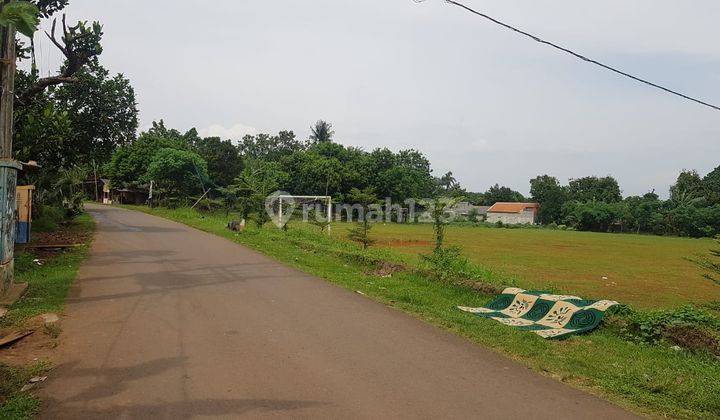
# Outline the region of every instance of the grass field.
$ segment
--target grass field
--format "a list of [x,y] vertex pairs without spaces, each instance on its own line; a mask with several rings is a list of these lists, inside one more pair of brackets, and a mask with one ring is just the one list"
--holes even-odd
[[[686,259],[707,254],[713,244],[713,240],[626,234],[615,234],[538,229],[510,229],[464,226],[449,226],[447,232],[447,243],[461,246],[464,253],[471,261],[497,272],[503,276],[516,279],[520,286],[528,288],[548,288],[589,298],[612,299],[641,308],[675,307],[688,303],[701,303],[720,300],[720,287],[703,277],[701,269]],[[420,254],[432,251],[433,238],[432,227],[426,224],[376,224],[370,235],[377,241],[376,246],[396,250],[411,260],[417,260]],[[333,235],[344,239],[351,224],[337,223]]]
[[[457,310],[456,305],[480,306],[488,302],[491,296],[475,290],[441,281],[411,270],[397,272],[388,277],[375,271],[371,260],[394,261],[412,261],[423,247],[404,245],[411,250],[379,248],[362,251],[356,245],[317,233],[317,228],[292,226],[287,233],[270,226],[260,229],[250,226],[246,232],[236,233],[226,229],[228,218],[223,215],[202,214],[188,209],[167,210],[132,206],[131,208],[175,220],[256,249],[282,262],[410,314],[502,353],[545,375],[603,396],[634,411],[660,417],[687,418],[720,418],[720,364],[716,358],[707,354],[673,350],[669,345],[653,345],[624,338],[611,328],[601,328],[587,335],[570,337],[566,340],[545,340],[535,335],[515,330],[493,321],[479,318]],[[376,236],[381,239],[389,227],[377,226]],[[345,226],[339,225],[334,228],[335,236],[342,236]],[[498,275],[492,275],[492,280],[504,280]],[[388,234],[388,242],[397,240]],[[509,233],[498,229],[498,234]]]

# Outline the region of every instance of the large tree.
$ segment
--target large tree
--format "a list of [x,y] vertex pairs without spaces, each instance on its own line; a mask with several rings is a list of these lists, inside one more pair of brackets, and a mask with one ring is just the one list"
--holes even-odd
[[189,150],[189,144],[186,136],[175,130],[168,130],[162,121],[153,123],[153,127],[140,135],[138,139],[130,144],[117,149],[106,169],[106,173],[110,177],[112,185],[118,187],[139,187],[147,183],[149,179],[146,175],[147,171],[157,152],[162,149],[169,148],[181,150]]
[[78,82],[64,85],[54,90],[51,96],[59,110],[67,114],[72,127],[72,145],[76,149],[72,155],[77,161],[88,162],[93,159],[103,162],[109,159],[116,147],[128,144],[135,139],[138,125],[138,113],[134,90],[129,81],[121,74],[110,76],[110,72],[95,61],[77,73]]
[[526,201],[526,198],[520,193],[511,189],[511,188],[496,184],[489,188],[483,195],[483,205],[492,205],[498,202],[521,202]]
[[206,187],[204,183],[207,178],[207,164],[199,155],[191,151],[172,148],[162,148],[155,152],[144,176],[144,182],[154,181],[160,196],[185,199],[190,196],[204,191]]
[[610,176],[602,177],[591,176],[570,180],[567,188],[568,194],[568,199],[580,202],[598,201],[608,203],[620,202],[622,198],[620,187],[616,179]]
[[208,137],[206,138],[199,138],[194,141],[193,148],[208,164],[208,174],[213,183],[219,186],[223,187],[231,184],[233,180],[243,169],[243,163],[237,147],[229,140],[223,140],[218,137]]
[[692,202],[705,196],[705,186],[702,179],[696,171],[692,170],[684,170],[679,175],[674,185],[670,189],[670,199],[678,206],[690,204]]
[[560,223],[562,216],[562,206],[567,200],[567,193],[565,188],[561,186],[557,178],[547,175],[542,175],[530,180],[530,191],[532,200],[541,204],[538,214],[539,222],[545,224],[553,222]]
[[706,175],[703,179],[703,183],[706,194],[707,199],[713,204],[720,204],[720,166],[719,166]]
[[242,140],[238,147],[243,158],[247,159],[271,161],[277,162],[283,157],[305,149],[305,144],[298,140],[292,131],[281,131],[276,135],[272,135],[265,133],[254,135],[246,135]]
[[[79,21],[74,25],[68,25],[64,14],[60,21],[60,29],[63,33],[58,34],[58,19],[53,19],[51,31],[46,33],[51,42],[58,48],[66,59],[56,75],[44,77],[40,77],[36,68],[33,64],[31,73],[32,81],[23,90],[17,90],[16,96],[15,107],[20,108],[30,105],[36,98],[40,94],[50,87],[70,83],[80,83],[80,78],[76,76],[87,64],[96,62],[97,58],[103,51],[101,43],[103,30],[99,22],[89,23],[85,21]],[[67,5],[67,1],[59,0],[39,0],[35,3],[38,5],[41,17],[49,18],[62,9]],[[31,48],[25,48],[21,45],[19,52],[19,58],[25,58],[35,55]]]

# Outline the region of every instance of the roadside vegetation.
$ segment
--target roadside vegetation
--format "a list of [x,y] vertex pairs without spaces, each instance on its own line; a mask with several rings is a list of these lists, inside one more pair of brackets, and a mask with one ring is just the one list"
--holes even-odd
[[[184,208],[175,209],[138,207],[132,208],[177,221],[251,247],[289,265],[419,317],[498,351],[540,372],[572,385],[594,392],[620,404],[643,413],[684,418],[716,418],[720,413],[720,382],[720,362],[717,344],[720,328],[717,305],[687,306],[678,309],[644,311],[622,306],[608,316],[604,325],[593,333],[561,341],[545,340],[456,310],[456,305],[481,306],[506,285],[525,286],[523,278],[509,277],[471,262],[447,246],[443,254],[425,253],[431,258],[420,258],[388,248],[370,247],[364,251],[362,245],[335,236],[330,237],[311,224],[294,223],[285,231],[268,226],[261,228],[252,225],[242,232],[229,231],[226,226],[238,214],[219,212],[201,212]],[[450,238],[456,228],[450,226],[447,233]],[[342,231],[333,225],[334,232]]]
[[16,250],[15,267],[16,282],[29,284],[24,296],[10,307],[8,311],[0,320],[0,328],[4,334],[16,331],[34,331],[31,338],[24,339],[12,345],[12,355],[8,355],[5,349],[0,351],[0,419],[25,419],[33,417],[39,410],[40,400],[32,394],[32,389],[22,389],[31,384],[30,379],[44,376],[52,367],[50,362],[42,358],[34,357],[36,353],[45,354],[44,349],[53,348],[62,332],[60,323],[44,323],[37,317],[44,314],[61,314],[70,288],[76,277],[80,264],[86,257],[94,223],[90,216],[83,213],[71,219],[62,218],[62,212],[55,212],[59,216],[50,220],[42,219],[30,245],[47,244],[61,246],[71,244],[81,245],[64,248],[39,249],[20,247]]

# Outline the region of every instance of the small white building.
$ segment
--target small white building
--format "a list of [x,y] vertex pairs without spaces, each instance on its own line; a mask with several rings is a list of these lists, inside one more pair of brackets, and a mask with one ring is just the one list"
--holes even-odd
[[539,203],[520,203],[498,202],[489,208],[487,212],[487,222],[492,223],[502,222],[504,224],[535,224],[537,219],[537,213],[539,209]]

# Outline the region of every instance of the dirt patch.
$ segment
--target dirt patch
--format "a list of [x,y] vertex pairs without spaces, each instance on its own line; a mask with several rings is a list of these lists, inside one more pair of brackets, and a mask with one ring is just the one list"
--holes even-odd
[[498,286],[482,282],[475,280],[461,280],[454,282],[457,286],[466,287],[479,292],[483,294],[490,295],[496,295],[501,293],[503,289]]
[[0,331],[0,336],[5,336],[11,334],[15,331],[34,331],[33,333],[9,345],[5,346],[0,349],[0,363],[17,366],[24,365],[41,360],[49,360],[58,344],[58,337],[60,330],[59,322],[48,324],[44,322],[40,315],[25,322],[21,328],[7,328]]
[[663,334],[671,342],[683,348],[693,351],[707,351],[716,356],[720,357],[720,339],[709,331],[692,326],[678,325],[674,325],[666,328]]
[[407,268],[401,265],[392,263],[385,261],[379,261],[375,269],[371,271],[370,275],[381,277],[390,277],[394,274],[403,271]]
[[[93,232],[79,229],[74,229],[70,226],[65,225],[55,231],[49,232],[33,232],[31,235],[31,241],[29,244],[16,246],[16,252],[30,251],[40,259],[47,259],[62,253],[70,245],[77,245],[87,243]],[[54,244],[59,247],[53,249]]]

